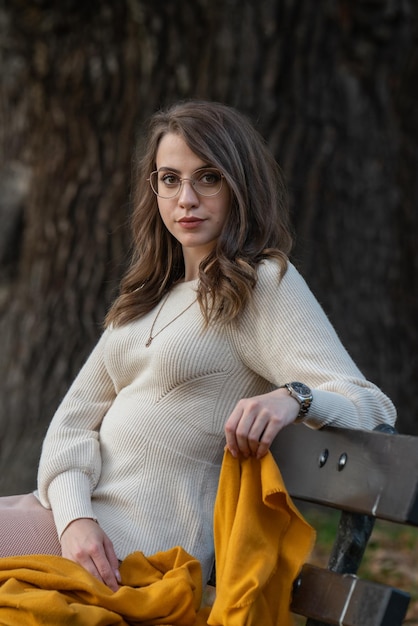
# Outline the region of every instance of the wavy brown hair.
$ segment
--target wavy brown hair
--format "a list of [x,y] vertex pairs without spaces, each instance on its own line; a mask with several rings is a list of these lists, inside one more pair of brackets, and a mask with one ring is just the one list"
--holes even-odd
[[200,264],[199,275],[198,300],[207,323],[212,320],[228,322],[236,318],[251,297],[257,278],[257,265],[265,258],[277,258],[282,275],[287,269],[287,259],[292,243],[288,220],[288,206],[286,189],[281,171],[263,139],[246,117],[233,108],[219,103],[200,101],[184,101],[156,113],[150,120],[145,142],[145,149],[135,165],[132,225],[133,242],[130,266],[121,282],[120,291],[106,318],[106,324],[121,325],[138,318],[150,311],[173,285],[184,277],[184,265],[181,245],[168,231],[161,220],[155,196],[148,182],[149,175],[156,167],[156,154],[161,138],[168,133],[175,133],[182,137],[190,149],[204,161],[222,172],[231,192],[231,205],[228,218],[213,250]]

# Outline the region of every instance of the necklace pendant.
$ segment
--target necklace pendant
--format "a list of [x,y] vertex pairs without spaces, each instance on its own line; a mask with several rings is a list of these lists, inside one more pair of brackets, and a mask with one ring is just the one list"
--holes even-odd
[[154,337],[150,336],[149,337],[145,345],[145,347],[149,347],[151,345],[153,338]]

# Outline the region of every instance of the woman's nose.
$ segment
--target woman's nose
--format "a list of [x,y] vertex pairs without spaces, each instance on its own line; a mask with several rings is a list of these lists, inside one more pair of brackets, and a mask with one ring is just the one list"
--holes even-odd
[[191,181],[186,179],[182,181],[182,185],[179,194],[178,201],[180,206],[189,207],[197,206],[199,203],[199,197],[192,184]]

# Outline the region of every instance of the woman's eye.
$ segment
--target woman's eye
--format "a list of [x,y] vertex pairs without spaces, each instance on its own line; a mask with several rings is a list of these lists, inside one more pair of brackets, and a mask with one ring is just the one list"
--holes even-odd
[[220,175],[215,172],[210,171],[212,172],[204,172],[199,178],[199,182],[204,184],[207,185],[212,185],[220,181]]
[[168,174],[164,174],[161,178],[161,180],[166,186],[171,186],[179,184],[179,178],[175,175],[170,173],[166,173]]

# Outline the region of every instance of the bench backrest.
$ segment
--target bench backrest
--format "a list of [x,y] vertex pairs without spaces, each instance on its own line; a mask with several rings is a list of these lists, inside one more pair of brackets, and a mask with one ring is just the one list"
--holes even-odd
[[384,432],[341,429],[326,427],[320,430],[312,430],[303,425],[293,425],[281,431],[272,445],[272,451],[283,476],[289,493],[295,498],[348,511],[371,515],[377,518],[418,526],[418,437],[388,434]]

